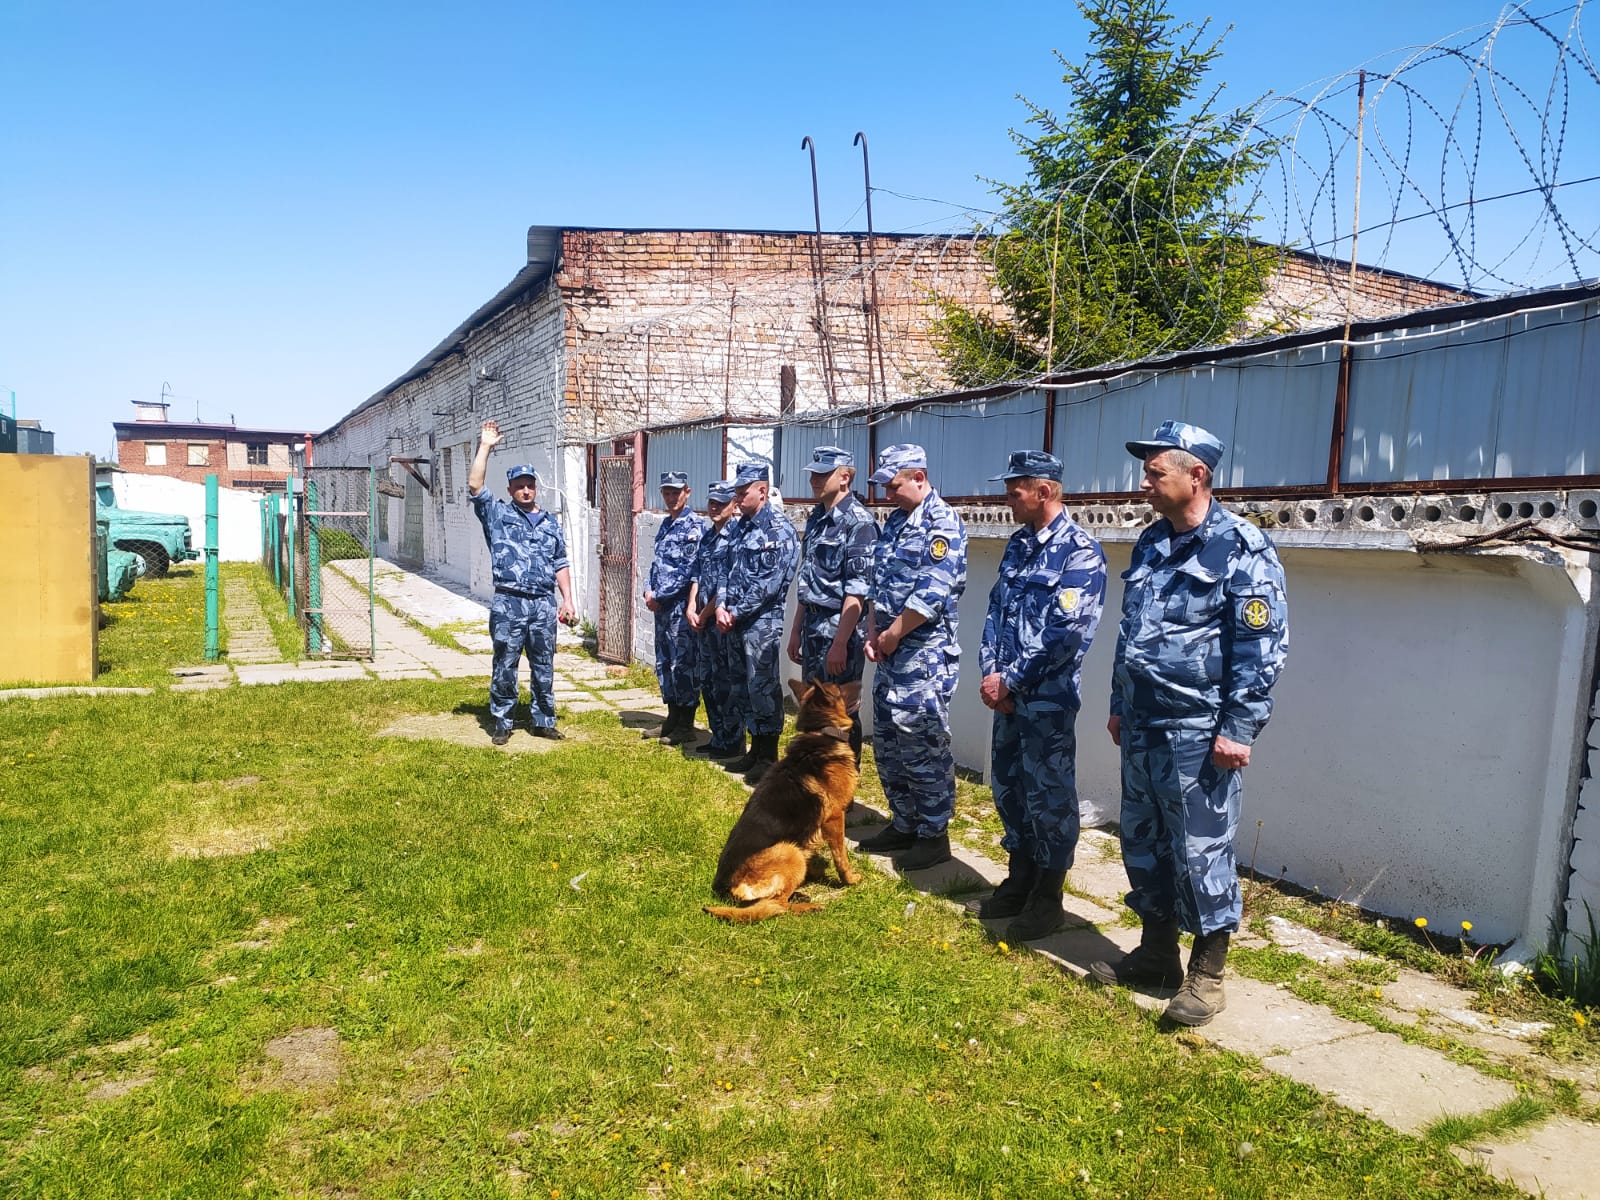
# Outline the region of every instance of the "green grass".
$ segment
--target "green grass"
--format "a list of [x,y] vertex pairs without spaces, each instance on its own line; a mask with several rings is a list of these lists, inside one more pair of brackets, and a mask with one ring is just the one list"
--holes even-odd
[[141,578],[127,598],[101,606],[105,623],[99,634],[99,673],[94,685],[107,687],[166,686],[172,682],[171,667],[205,662],[205,572],[202,563],[174,565],[163,579]]
[[1458,1116],[1443,1118],[1428,1127],[1424,1135],[1431,1143],[1441,1147],[1461,1145],[1477,1140],[1503,1138],[1544,1119],[1549,1115],[1549,1106],[1529,1097],[1518,1097],[1488,1112],[1469,1116]]
[[[703,915],[713,863],[746,793],[715,769],[645,744],[605,713],[564,717],[572,741],[543,756],[375,736],[404,714],[483,710],[481,683],[372,682],[9,703],[0,714],[0,984],[0,1193],[9,1196],[794,1196],[1373,1196],[1427,1196],[1518,1195],[1437,1147],[1357,1116],[1250,1062],[1168,1035],[1124,997],[1075,984],[1032,956],[1000,953],[973,922],[904,888],[874,873],[857,888],[816,887],[826,912],[734,929]],[[307,1028],[337,1032],[337,1080],[318,1087],[284,1087],[268,1043]]]
[[[235,576],[246,579],[266,619],[280,658],[285,661],[296,661],[304,656],[304,633],[289,612],[285,598],[276,588],[266,570],[255,563],[225,563],[221,565],[224,583]],[[229,613],[224,602],[222,619],[225,635],[229,627]]]

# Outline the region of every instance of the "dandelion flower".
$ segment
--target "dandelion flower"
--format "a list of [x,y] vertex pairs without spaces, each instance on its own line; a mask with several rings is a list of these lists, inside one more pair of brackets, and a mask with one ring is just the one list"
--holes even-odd
[[1466,919],[1461,922],[1461,927],[1464,933],[1470,933],[1473,927],[1472,923]]
[[1416,917],[1413,922],[1416,927],[1420,929],[1426,928],[1428,921],[1426,917]]
[[1009,944],[1004,941],[1000,941],[998,944],[998,949],[1001,954],[1008,954],[1010,950]]
[[1573,1017],[1576,1025],[1581,1028],[1587,1025],[1587,1019],[1581,1011],[1574,1010]]

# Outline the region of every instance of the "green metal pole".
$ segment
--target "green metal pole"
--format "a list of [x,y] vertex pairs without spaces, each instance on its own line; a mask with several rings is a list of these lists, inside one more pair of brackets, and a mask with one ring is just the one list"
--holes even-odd
[[377,502],[376,483],[376,471],[374,467],[369,466],[368,551],[369,583],[368,589],[369,617],[370,659],[375,662],[376,654],[375,617],[375,576],[376,506]]
[[288,574],[287,601],[289,613],[298,622],[299,618],[295,593],[295,527],[297,522],[294,486],[294,475],[288,476],[286,493],[288,516],[287,523]]
[[208,662],[217,661],[220,656],[219,639],[219,566],[218,521],[218,482],[216,474],[207,474],[206,480],[205,569],[206,601],[206,626],[205,657]]
[[320,539],[319,518],[313,515],[319,510],[317,485],[307,477],[305,485],[305,498],[307,517],[306,553],[308,562],[307,593],[309,648],[312,654],[324,654],[331,648],[327,641],[322,611],[320,577]]

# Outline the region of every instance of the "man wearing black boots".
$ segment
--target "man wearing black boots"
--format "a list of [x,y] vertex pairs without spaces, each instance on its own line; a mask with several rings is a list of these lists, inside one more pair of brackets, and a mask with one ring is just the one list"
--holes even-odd
[[654,614],[655,666],[662,697],[668,708],[668,718],[660,728],[647,730],[643,737],[671,745],[695,740],[694,718],[699,699],[698,637],[687,621],[686,606],[702,539],[711,524],[689,506],[690,485],[685,473],[670,471],[660,475],[660,494],[667,514],[657,532],[647,586],[642,597],[648,610]]
[[1018,943],[1045,937],[1064,925],[1063,890],[1079,836],[1079,812],[1075,781],[1075,723],[1080,706],[1080,672],[1103,610],[1106,562],[1100,545],[1068,516],[1062,502],[1062,464],[1055,456],[1035,450],[1011,453],[1006,470],[992,479],[1004,481],[1012,517],[1023,526],[1008,541],[990,596],[980,653],[981,699],[993,712],[991,789],[1005,832],[1002,844],[1009,853],[1009,875],[978,910],[983,920],[1011,918],[1004,937]]
[[852,718],[849,742],[859,769],[863,736],[860,712],[865,640],[864,608],[871,584],[878,528],[874,517],[852,492],[856,471],[854,456],[838,446],[818,446],[807,469],[815,505],[807,520],[801,543],[801,560],[797,578],[798,618],[790,632],[786,651],[791,661],[800,665],[803,681],[819,680],[840,685]]

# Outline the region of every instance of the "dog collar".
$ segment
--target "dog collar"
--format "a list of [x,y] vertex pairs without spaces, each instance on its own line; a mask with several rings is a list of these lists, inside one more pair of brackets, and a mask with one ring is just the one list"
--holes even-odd
[[815,731],[816,732],[842,742],[848,742],[850,735],[850,730],[836,726],[829,726]]

